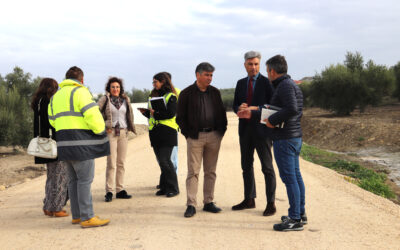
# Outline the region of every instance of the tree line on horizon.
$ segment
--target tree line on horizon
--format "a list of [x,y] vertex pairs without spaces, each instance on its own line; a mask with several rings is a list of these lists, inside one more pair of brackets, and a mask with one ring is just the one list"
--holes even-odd
[[[387,103],[396,99],[400,101],[400,62],[390,68],[384,65],[379,65],[370,60],[366,64],[360,52],[348,52],[345,56],[345,61],[341,64],[327,66],[321,73],[317,73],[314,77],[306,77],[304,81],[299,85],[304,95],[304,103],[305,107],[317,107],[331,111],[338,115],[348,115],[356,109],[359,109],[362,113],[368,105],[375,106],[381,105]],[[235,88],[229,88],[227,89],[220,89],[223,102],[227,111],[232,109]],[[141,90],[137,89],[132,89],[131,95],[128,94],[133,102],[147,102],[148,95],[151,91],[146,89]]]
[[400,62],[390,68],[384,65],[379,65],[370,60],[364,64],[364,59],[359,52],[346,52],[344,63],[327,66],[322,72],[315,75],[312,81],[307,81],[300,84],[304,97],[304,103],[306,107],[319,107],[323,109],[331,111],[338,115],[350,115],[350,113],[357,109],[362,113],[368,105],[377,106],[390,102],[396,99],[400,101]]
[[[310,81],[304,81],[299,85],[304,95],[304,103],[306,107],[319,107],[333,112],[339,115],[348,115],[357,108],[362,112],[369,105],[375,106],[384,104],[391,100],[400,100],[400,62],[391,67],[375,64],[371,59],[366,63],[359,52],[345,54],[345,61],[341,64],[327,66],[321,73],[317,73]],[[32,96],[36,90],[42,78],[38,77],[32,79],[31,73],[26,73],[19,67],[15,67],[12,72],[4,76],[0,75],[0,128],[0,146],[21,146],[26,147],[33,135],[33,112],[30,107]],[[133,103],[146,102],[151,90],[134,88],[130,91],[125,91]],[[220,89],[222,99],[226,110],[232,110],[235,88]],[[101,98],[100,94],[96,99]]]

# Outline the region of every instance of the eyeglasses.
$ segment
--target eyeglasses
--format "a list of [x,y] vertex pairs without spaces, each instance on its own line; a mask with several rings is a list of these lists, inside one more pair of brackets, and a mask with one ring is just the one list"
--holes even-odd
[[157,80],[155,80],[151,83],[154,84],[155,84],[160,81]]
[[114,89],[120,89],[120,86],[112,86],[109,88]]

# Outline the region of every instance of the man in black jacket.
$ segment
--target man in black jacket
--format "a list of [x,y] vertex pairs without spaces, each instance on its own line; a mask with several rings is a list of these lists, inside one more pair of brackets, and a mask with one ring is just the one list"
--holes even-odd
[[[259,116],[255,115],[261,109],[264,104],[269,104],[273,93],[272,87],[269,81],[266,77],[259,73],[261,56],[260,52],[250,51],[244,54],[245,61],[244,65],[247,72],[248,76],[238,81],[236,86],[233,107],[234,112],[239,116],[239,135],[241,155],[241,162],[244,184],[244,200],[240,203],[232,207],[232,210],[239,210],[251,208],[255,208],[256,188],[255,184],[253,164],[254,160],[254,150],[256,150],[260,160],[265,181],[267,201],[267,205],[263,215],[268,217],[276,213],[275,201],[276,179],[272,163],[272,157],[271,150],[272,142],[269,136],[270,129],[261,124]],[[248,119],[242,116],[244,109],[249,110],[254,114]]]
[[204,205],[203,210],[209,212],[217,213],[222,210],[214,205],[213,201],[214,197],[214,189],[216,178],[216,168],[221,141],[224,134],[227,128],[227,118],[219,90],[211,85],[214,68],[211,64],[204,62],[198,65],[196,69],[196,82],[183,90],[179,96],[178,103],[176,121],[187,140],[187,158],[188,173],[186,181],[187,195],[187,208],[184,214],[185,217],[192,217],[196,212],[195,206],[197,205],[196,197],[197,193],[199,173],[201,168],[201,163],[203,159],[204,175],[203,201]]
[[[287,74],[287,63],[284,56],[277,55],[266,61],[268,77],[272,82],[274,89],[274,93],[270,104],[281,108],[278,112],[274,113],[265,120],[266,124],[269,128],[273,128],[272,136],[275,160],[279,170],[280,176],[286,187],[290,206],[288,212],[288,216],[281,216],[282,223],[273,225],[274,230],[281,231],[299,231],[303,230],[303,224],[307,224],[307,219],[305,211],[305,186],[300,172],[299,163],[299,156],[302,144],[302,133],[300,120],[302,116],[303,100],[303,96],[301,90]],[[275,126],[284,123],[283,127],[277,128]]]

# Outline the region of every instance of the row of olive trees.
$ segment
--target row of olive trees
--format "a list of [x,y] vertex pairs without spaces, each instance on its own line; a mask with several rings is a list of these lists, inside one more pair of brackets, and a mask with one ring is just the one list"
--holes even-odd
[[[389,96],[400,99],[400,62],[390,68],[383,65],[377,65],[371,60],[364,64],[364,60],[360,53],[352,53],[348,52],[345,60],[343,64],[332,65],[326,68],[320,74],[316,74],[312,82],[305,82],[300,85],[302,89],[306,106],[315,106],[330,110],[341,115],[347,115],[358,107],[362,112],[367,105],[378,105],[382,103],[383,99]],[[33,120],[32,122],[33,115],[29,104],[33,94],[37,88],[41,79],[39,77],[32,79],[31,73],[25,73],[20,67],[15,67],[12,72],[3,77],[0,74],[0,146],[16,146],[18,145],[27,146],[32,136]],[[127,93],[133,102],[147,102],[151,90],[145,89],[141,90],[133,88],[132,91]],[[231,110],[233,102],[234,88],[229,89],[221,89],[221,95],[226,110]]]
[[30,103],[32,96],[40,81],[40,78],[32,79],[31,74],[25,73],[20,67],[15,67],[12,72],[3,77],[0,74],[0,146],[15,146],[19,145],[23,146],[27,146],[33,135],[33,113],[30,107]]
[[315,74],[313,82],[305,82],[300,85],[304,95],[306,105],[320,107],[324,109],[332,111],[339,115],[348,115],[357,108],[363,112],[367,105],[381,105],[385,97],[397,97],[400,101],[400,61],[396,66],[389,68],[383,65],[377,65],[371,60],[364,64],[363,58],[359,52],[354,53],[348,52],[345,60],[343,64],[331,65],[323,70],[320,74]]

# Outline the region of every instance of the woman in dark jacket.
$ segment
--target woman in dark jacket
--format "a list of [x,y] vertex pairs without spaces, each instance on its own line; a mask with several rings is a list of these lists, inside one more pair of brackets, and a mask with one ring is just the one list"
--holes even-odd
[[[46,164],[47,170],[47,177],[45,189],[45,194],[43,210],[44,214],[49,216],[62,217],[69,216],[63,208],[65,206],[68,199],[68,179],[66,166],[62,162],[57,159],[50,159],[35,157],[35,164]],[[56,133],[54,128],[50,126],[48,119],[48,105],[50,99],[58,89],[58,84],[54,79],[48,78],[44,78],[40,83],[40,84],[32,99],[31,106],[34,112],[34,137],[40,136],[41,137],[51,138],[55,140]]]
[[154,87],[150,95],[150,98],[159,97],[163,98],[165,102],[165,109],[156,110],[152,108],[150,99],[149,102],[149,109],[139,109],[149,120],[149,135],[151,143],[161,170],[160,185],[160,189],[155,195],[165,195],[168,197],[173,197],[179,194],[179,190],[177,176],[171,158],[172,151],[174,146],[177,146],[177,134],[178,126],[175,120],[176,115],[177,99],[176,91],[168,75],[163,72],[153,76],[153,85]]

